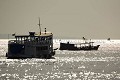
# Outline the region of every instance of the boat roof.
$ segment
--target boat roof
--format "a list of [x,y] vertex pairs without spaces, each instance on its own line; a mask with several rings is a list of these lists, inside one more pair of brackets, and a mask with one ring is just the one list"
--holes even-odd
[[35,33],[35,36],[49,36],[54,35],[50,32],[41,32],[41,34],[39,33]]
[[[50,32],[41,32],[41,34],[39,33],[35,33],[34,36],[39,37],[41,36],[42,37],[52,36],[53,34]],[[31,35],[15,35],[15,37],[29,37]]]
[[86,42],[84,43],[79,43],[82,44],[90,44],[95,42]]
[[66,44],[77,45],[88,44],[93,44],[95,42],[86,42],[84,43],[64,43]]

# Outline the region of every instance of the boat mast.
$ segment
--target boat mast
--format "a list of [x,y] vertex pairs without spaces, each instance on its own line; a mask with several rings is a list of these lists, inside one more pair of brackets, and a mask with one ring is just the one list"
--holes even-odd
[[39,22],[38,26],[39,25],[40,34],[41,36],[41,27],[40,20],[40,16],[39,18]]

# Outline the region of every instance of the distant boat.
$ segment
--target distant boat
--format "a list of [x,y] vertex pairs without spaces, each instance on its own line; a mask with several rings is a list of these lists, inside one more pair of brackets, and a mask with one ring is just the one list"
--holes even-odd
[[106,40],[110,41],[112,39],[109,38]]
[[59,50],[98,50],[98,49],[100,45],[98,45],[94,46],[93,43],[95,42],[88,42],[77,44],[72,44],[68,42],[66,43],[60,43],[60,47]]

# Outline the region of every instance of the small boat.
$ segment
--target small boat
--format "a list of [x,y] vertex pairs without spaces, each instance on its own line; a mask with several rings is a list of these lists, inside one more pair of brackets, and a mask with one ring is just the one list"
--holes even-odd
[[98,50],[98,49],[100,45],[98,45],[94,46],[93,43],[95,42],[88,42],[77,44],[73,44],[68,42],[66,43],[60,43],[60,47],[59,50]]
[[[9,58],[17,58],[15,59],[22,58],[43,58],[48,59],[55,55],[55,50],[53,48],[53,34],[51,32],[47,32],[45,27],[45,32],[41,32],[41,31],[40,29],[40,33],[31,32],[30,31],[28,35],[13,35],[15,38],[15,40],[9,40],[8,43],[8,52],[6,53],[6,57]],[[40,21],[39,23],[39,28],[40,26]]]
[[109,38],[106,40],[110,41],[112,39]]

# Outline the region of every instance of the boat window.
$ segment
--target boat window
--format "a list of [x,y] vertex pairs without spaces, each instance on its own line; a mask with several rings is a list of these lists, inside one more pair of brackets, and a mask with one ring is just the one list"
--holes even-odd
[[43,50],[48,50],[48,46],[43,46],[41,47],[36,47],[37,52],[38,51]]
[[38,42],[38,38],[36,38],[37,43]]
[[34,37],[30,37],[31,41],[34,41],[35,38]]
[[49,38],[48,36],[48,40],[51,40],[52,39],[51,35]]
[[46,40],[51,40],[53,38],[49,37],[46,37]]
[[41,37],[41,41],[44,41],[46,39],[43,37]]

